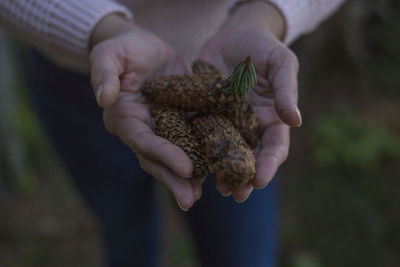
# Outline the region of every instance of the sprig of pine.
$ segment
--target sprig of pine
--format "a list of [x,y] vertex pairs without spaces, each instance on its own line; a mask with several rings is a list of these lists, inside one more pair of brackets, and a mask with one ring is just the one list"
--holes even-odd
[[228,96],[234,96],[238,95],[242,98],[246,98],[251,89],[257,82],[257,78],[255,69],[251,61],[250,55],[245,60],[236,66],[231,76],[228,77],[225,83],[224,88],[224,94]]

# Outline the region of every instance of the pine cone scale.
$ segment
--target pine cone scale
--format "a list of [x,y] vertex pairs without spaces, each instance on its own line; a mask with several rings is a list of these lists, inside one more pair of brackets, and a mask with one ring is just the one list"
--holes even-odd
[[155,117],[155,131],[157,135],[162,137],[181,148],[188,156],[193,165],[193,172],[192,176],[196,179],[201,180],[206,177],[208,172],[206,163],[204,159],[204,155],[196,138],[192,133],[190,126],[186,122],[183,114],[174,108],[165,106],[161,108],[154,108],[152,111]]
[[203,145],[206,159],[211,172],[216,174],[216,179],[220,181],[230,188],[232,189],[239,186],[245,185],[253,179],[255,174],[255,159],[252,152],[240,134],[228,119],[221,115],[203,115],[194,118],[192,123],[195,135],[200,137],[201,143]]

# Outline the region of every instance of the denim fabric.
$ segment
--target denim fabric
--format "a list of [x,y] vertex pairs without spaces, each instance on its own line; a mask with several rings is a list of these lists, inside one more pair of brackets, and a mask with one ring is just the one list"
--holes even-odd
[[[162,220],[161,212],[154,189],[154,179],[142,170],[135,155],[114,136],[107,133],[102,122],[102,111],[95,103],[88,76],[62,69],[52,64],[38,54],[34,54],[29,72],[31,92],[37,112],[53,144],[71,175],[78,189],[102,226],[109,264],[113,267],[128,266],[143,266],[147,267],[160,266],[160,242],[162,234],[159,227]],[[193,234],[202,266],[211,267],[276,267],[278,231],[277,200],[277,178],[265,189],[254,191],[248,200],[242,204],[237,204],[230,198],[222,197],[216,190],[212,178],[208,177],[203,187],[203,196],[185,216]]]

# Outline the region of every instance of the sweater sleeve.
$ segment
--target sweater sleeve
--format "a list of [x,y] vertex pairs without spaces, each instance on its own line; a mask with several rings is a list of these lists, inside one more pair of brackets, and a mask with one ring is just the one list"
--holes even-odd
[[65,58],[69,57],[73,61],[81,61],[80,64],[86,64],[82,61],[87,61],[89,50],[89,44],[90,36],[97,23],[105,16],[112,13],[119,13],[128,19],[132,19],[132,15],[127,8],[111,0],[2,0],[0,3],[0,27],[4,28],[7,32],[21,39],[38,48],[46,53],[55,55],[60,53],[64,54]]
[[[346,0],[264,0],[265,2],[269,2],[275,5],[283,14],[286,24],[286,33],[284,38],[284,42],[289,45],[299,37],[304,34],[309,33],[316,29],[320,23],[334,12]],[[245,1],[241,0],[232,0],[231,5],[233,5],[239,2],[245,2],[258,1],[256,0],[249,0]]]

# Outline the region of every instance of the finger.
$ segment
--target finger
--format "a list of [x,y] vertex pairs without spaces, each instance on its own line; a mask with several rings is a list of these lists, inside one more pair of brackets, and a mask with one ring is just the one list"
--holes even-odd
[[297,58],[293,52],[292,52],[286,47],[282,45],[275,48],[269,59],[268,71],[269,69],[268,77],[274,93],[275,108],[282,121],[293,127],[298,127],[302,125],[302,120],[300,112],[297,106],[298,96],[298,78],[297,78],[299,66]]
[[289,144],[289,127],[284,124],[277,124],[266,128],[262,137],[261,144],[261,150],[257,153],[256,158],[256,173],[255,177],[251,183],[257,189],[265,188],[274,176],[278,168],[286,159],[288,154]]
[[123,72],[123,62],[118,58],[117,54],[112,49],[105,46],[99,46],[94,48],[92,52],[90,57],[91,79],[92,86],[94,90],[95,95],[98,105],[102,107],[106,107],[112,105],[116,100],[118,96],[120,89],[120,81],[119,77]]
[[192,186],[194,197],[195,201],[199,200],[201,198],[202,192],[202,185],[200,181],[196,179],[192,178],[193,179],[190,179]]
[[109,131],[117,135],[122,141],[125,144],[133,150],[137,154],[139,154],[146,158],[160,163],[168,168],[177,175],[181,177],[191,177],[193,167],[191,162],[183,150],[173,144],[165,139],[155,135],[146,123],[132,115],[126,117],[120,118],[111,113],[107,113],[108,109],[104,116]]
[[231,195],[232,194],[232,190],[230,189],[225,185],[221,182],[217,180],[216,181],[216,187],[218,191],[219,191],[222,196],[227,197]]
[[246,185],[236,188],[232,191],[232,196],[235,201],[239,203],[242,203],[247,200],[254,188],[252,184],[246,184]]
[[181,75],[190,73],[189,72],[189,70],[185,62],[181,57],[177,56],[175,56],[174,60],[172,60],[170,64],[169,63],[165,71],[165,75],[179,74]]
[[157,180],[165,185],[169,191],[173,194],[176,201],[178,205],[183,211],[187,211],[193,204],[201,195],[201,191],[199,191],[198,185],[194,185],[190,179],[180,177],[176,175],[162,165],[154,161],[147,159],[142,156],[138,156],[141,166],[145,171],[151,175]]

